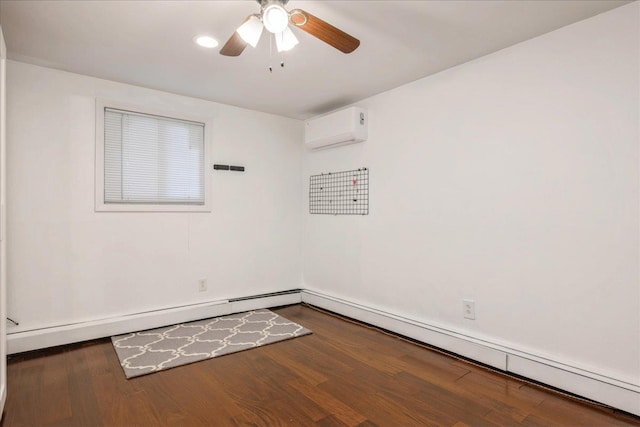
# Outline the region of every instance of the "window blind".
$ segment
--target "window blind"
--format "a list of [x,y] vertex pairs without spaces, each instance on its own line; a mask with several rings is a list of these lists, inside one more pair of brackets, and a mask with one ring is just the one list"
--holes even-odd
[[104,109],[104,202],[122,204],[165,204],[204,205],[204,124],[157,116],[108,108]]

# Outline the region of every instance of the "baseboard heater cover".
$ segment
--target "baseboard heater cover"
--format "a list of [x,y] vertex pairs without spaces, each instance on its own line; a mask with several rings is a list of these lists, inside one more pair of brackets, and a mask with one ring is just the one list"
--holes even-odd
[[471,338],[457,337],[455,333],[388,313],[384,312],[349,301],[312,291],[302,289],[302,302],[372,325],[455,354],[506,372],[515,374],[568,392],[577,396],[640,416],[640,386],[629,384],[613,379],[609,381],[603,376],[586,372],[577,368],[563,369],[560,362],[547,363],[520,355],[511,353],[509,349],[500,350],[498,345],[488,346],[474,342]]
[[220,300],[177,307],[167,308],[84,322],[7,333],[7,354],[13,354],[107,337],[130,332],[156,328],[169,325],[246,311],[300,303],[301,299],[300,289],[290,290],[236,298],[229,300]]
[[269,297],[287,295],[291,295],[300,294],[301,289],[294,289],[290,290],[280,291],[268,293],[249,296],[234,298],[227,300],[230,302],[235,302],[249,300]]

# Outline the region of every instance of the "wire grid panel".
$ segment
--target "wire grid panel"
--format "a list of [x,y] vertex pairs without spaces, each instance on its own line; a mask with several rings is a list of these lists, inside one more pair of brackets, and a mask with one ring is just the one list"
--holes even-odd
[[310,176],[309,193],[309,204],[310,214],[351,215],[368,215],[369,211],[369,169],[364,167],[355,170],[326,173]]

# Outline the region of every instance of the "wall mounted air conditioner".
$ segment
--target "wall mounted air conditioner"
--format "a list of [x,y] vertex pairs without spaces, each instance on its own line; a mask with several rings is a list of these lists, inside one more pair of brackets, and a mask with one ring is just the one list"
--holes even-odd
[[315,149],[331,147],[366,141],[368,133],[368,119],[366,110],[358,107],[350,107],[345,109],[307,120],[305,123],[305,146]]

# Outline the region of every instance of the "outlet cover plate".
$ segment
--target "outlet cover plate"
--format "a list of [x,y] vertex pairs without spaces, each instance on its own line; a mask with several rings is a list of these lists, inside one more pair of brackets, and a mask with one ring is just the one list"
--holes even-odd
[[463,316],[468,319],[475,320],[475,300],[466,299],[464,300],[463,301]]

